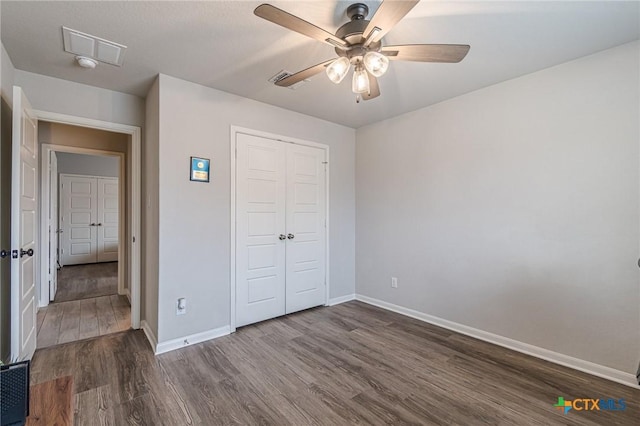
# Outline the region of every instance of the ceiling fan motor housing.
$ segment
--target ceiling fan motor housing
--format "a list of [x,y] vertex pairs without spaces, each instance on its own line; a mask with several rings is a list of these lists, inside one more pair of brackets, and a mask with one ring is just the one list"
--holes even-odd
[[368,6],[363,3],[357,3],[350,5],[347,9],[346,13],[350,20],[361,20],[365,19],[368,14],[369,10]]
[[343,25],[336,31],[335,36],[346,41],[350,46],[346,48],[336,47],[335,51],[340,56],[349,58],[352,63],[360,61],[368,51],[380,51],[381,45],[380,41],[373,43],[366,47],[363,45],[365,41],[363,34],[367,27],[370,21],[365,19],[369,12],[368,5],[361,3],[355,3],[348,7],[346,13],[351,21]]
[[349,47],[345,49],[338,47],[335,48],[337,55],[347,57],[351,59],[364,56],[365,53],[369,51],[380,51],[382,44],[380,41],[372,43],[365,48],[363,45],[364,41],[363,33],[366,29],[370,21],[363,19],[361,20],[353,20],[342,26],[335,33],[336,37],[343,39],[349,44]]

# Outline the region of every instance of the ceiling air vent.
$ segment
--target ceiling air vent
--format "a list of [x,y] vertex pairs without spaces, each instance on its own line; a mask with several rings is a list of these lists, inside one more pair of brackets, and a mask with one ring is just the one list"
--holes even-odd
[[101,62],[118,66],[122,66],[125,52],[126,46],[75,30],[62,26],[63,36],[64,51],[77,55],[92,58]]
[[[279,81],[292,75],[294,74],[290,72],[285,70],[282,70],[276,74],[268,80],[270,82],[274,84],[275,84]],[[294,90],[306,83],[310,81],[306,79],[287,87],[290,89]]]

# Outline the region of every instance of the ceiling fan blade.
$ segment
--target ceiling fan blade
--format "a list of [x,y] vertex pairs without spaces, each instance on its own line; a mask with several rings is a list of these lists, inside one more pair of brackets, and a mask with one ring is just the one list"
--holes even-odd
[[378,81],[378,79],[370,73],[368,73],[369,83],[370,88],[369,93],[365,93],[362,95],[362,99],[366,101],[369,100],[373,99],[379,96],[380,96],[380,91]]
[[402,1],[394,1],[388,0],[382,2],[363,33],[363,35],[366,39],[365,46],[381,40],[384,35],[389,32],[420,0]]
[[470,49],[470,45],[442,44],[417,44],[413,45],[408,45],[386,46],[380,51],[391,60],[398,60],[424,62],[457,63],[464,59]]
[[349,46],[345,41],[326,31],[298,17],[269,4],[262,4],[253,11],[255,15],[271,22],[314,39],[327,43],[335,47],[345,48]]
[[298,72],[280,80],[275,83],[277,86],[284,87],[288,87],[324,71],[325,67],[336,59],[331,59],[308,68]]

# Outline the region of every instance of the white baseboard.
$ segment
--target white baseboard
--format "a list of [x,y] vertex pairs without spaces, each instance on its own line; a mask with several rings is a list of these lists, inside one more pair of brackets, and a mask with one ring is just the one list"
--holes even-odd
[[145,334],[155,354],[156,351],[157,345],[157,338],[154,333],[150,326],[146,321],[147,320],[142,320],[141,323],[141,327]]
[[216,329],[209,330],[202,332],[163,342],[157,343],[154,347],[154,353],[157,355],[188,346],[209,340],[228,335],[230,334],[230,326],[227,325]]
[[350,301],[356,299],[356,295],[354,294],[350,294],[348,295],[342,296],[334,298],[329,299],[329,301],[328,306],[332,306]]
[[356,300],[426,322],[444,328],[516,351],[602,378],[635,388],[640,389],[634,374],[629,373],[587,361],[515,340],[427,314],[414,310],[362,295],[356,294]]

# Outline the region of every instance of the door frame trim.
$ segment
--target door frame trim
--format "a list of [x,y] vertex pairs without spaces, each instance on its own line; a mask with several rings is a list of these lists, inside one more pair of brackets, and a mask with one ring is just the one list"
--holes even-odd
[[326,220],[325,237],[325,306],[329,306],[330,300],[330,249],[329,245],[330,223],[330,196],[330,147],[325,144],[242,127],[230,125],[230,199],[231,203],[230,220],[230,333],[236,332],[236,190],[237,134],[243,134],[270,139],[282,142],[318,148],[325,151],[325,206],[326,210],[325,215]]
[[[141,181],[141,127],[116,123],[57,113],[38,110],[34,110],[35,117],[41,121],[89,128],[130,135],[130,141],[127,162],[121,161],[121,166],[130,171],[127,176],[128,190],[124,191],[127,197],[126,221],[129,225],[130,235],[126,236],[122,241],[126,243],[128,251],[128,266],[129,288],[131,308],[131,328],[140,329],[141,296],[140,267]],[[40,223],[42,223],[43,211],[39,211]],[[44,228],[40,230],[41,241],[43,241]],[[38,275],[42,274],[42,265],[38,270]],[[43,277],[39,277],[41,284]],[[42,191],[47,187],[42,186]]]
[[[118,218],[119,222],[118,229],[118,261],[121,266],[125,257],[124,249],[126,238],[126,210],[119,207],[122,206],[126,206],[126,189],[125,185],[126,179],[126,170],[125,157],[124,153],[114,151],[98,150],[58,145],[46,144],[42,143],[43,152],[66,152],[71,153],[119,158],[119,177],[114,177],[85,175],[70,173],[60,173],[60,179],[62,176],[73,177],[93,178],[104,179],[118,179],[118,198],[119,206]],[[118,295],[127,295],[124,286],[124,279],[125,275],[123,269],[118,267]],[[45,285],[44,280],[41,280],[41,289],[42,293],[40,302],[40,306],[46,306],[45,301],[50,300],[49,290],[43,290],[49,287]],[[42,185],[47,184],[47,205],[51,200],[48,191],[50,180],[42,176]],[[46,226],[46,214],[41,215],[41,230],[45,230]],[[42,197],[44,205],[45,191],[43,186]],[[45,274],[44,262],[41,263],[43,268],[41,273]],[[42,250],[48,248],[43,244]],[[58,183],[61,184],[61,178]],[[46,232],[43,231],[43,237]]]

